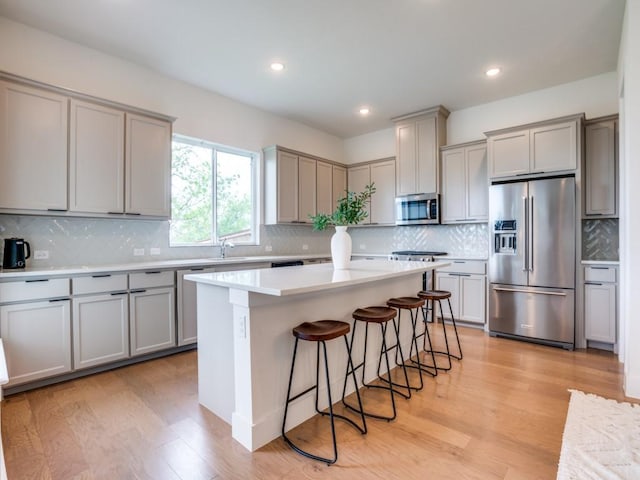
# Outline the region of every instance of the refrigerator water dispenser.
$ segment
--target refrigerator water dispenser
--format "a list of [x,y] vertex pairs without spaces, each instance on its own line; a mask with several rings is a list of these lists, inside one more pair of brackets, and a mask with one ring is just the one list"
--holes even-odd
[[516,255],[516,236],[517,238],[516,224],[516,220],[497,220],[494,225],[494,252],[497,254],[505,254]]

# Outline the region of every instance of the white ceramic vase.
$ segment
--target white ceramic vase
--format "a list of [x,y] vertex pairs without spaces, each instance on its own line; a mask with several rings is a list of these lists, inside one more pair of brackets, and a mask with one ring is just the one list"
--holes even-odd
[[336,231],[331,238],[331,251],[334,270],[343,270],[349,268],[352,249],[352,241],[350,236],[347,232],[347,226],[335,226]]

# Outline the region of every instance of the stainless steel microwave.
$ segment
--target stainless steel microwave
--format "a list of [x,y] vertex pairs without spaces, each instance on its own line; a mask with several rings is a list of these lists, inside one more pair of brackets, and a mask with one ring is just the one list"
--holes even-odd
[[396,225],[412,225],[435,224],[440,223],[440,214],[439,195],[435,193],[427,194],[416,194],[400,196],[396,197],[395,202]]

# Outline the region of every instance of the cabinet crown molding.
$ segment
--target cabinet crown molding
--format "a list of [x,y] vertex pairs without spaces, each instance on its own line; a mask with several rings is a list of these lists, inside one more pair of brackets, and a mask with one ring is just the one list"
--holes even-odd
[[399,122],[412,119],[423,116],[434,116],[439,114],[443,116],[445,120],[449,116],[450,112],[447,108],[441,105],[437,105],[426,109],[390,118],[394,122]]
[[178,118],[121,103],[82,93],[72,89],[53,85],[41,82],[0,70],[0,80],[4,80],[32,87],[43,89],[72,98],[89,101],[95,103],[105,106],[123,110],[127,113],[139,114],[173,123]]
[[482,140],[478,140],[461,143],[442,146],[440,148],[441,151],[445,151],[459,148],[463,148],[467,147],[476,146],[486,145],[488,140],[484,139],[480,139]]
[[483,132],[488,137],[502,134],[521,130],[525,130],[548,125],[565,122],[576,121],[584,122],[585,116],[584,113],[575,114],[542,121],[499,129]]

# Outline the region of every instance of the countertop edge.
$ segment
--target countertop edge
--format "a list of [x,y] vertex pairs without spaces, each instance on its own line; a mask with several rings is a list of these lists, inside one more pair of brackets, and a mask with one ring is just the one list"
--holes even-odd
[[[199,274],[195,273],[185,276],[185,279],[209,285],[261,294],[266,295],[283,297],[317,292],[358,285],[387,279],[396,278],[412,274],[416,274],[451,265],[448,261],[425,262],[394,262],[394,264],[414,264],[411,270],[375,271],[375,276],[369,276],[364,278],[340,280],[319,284],[307,286],[299,286],[291,288],[272,288],[256,285],[238,284],[240,283],[214,278],[217,273],[207,274]],[[335,273],[339,274],[342,270],[331,270]],[[310,266],[291,267],[294,268],[307,268]]]
[[583,265],[612,265],[619,266],[621,261],[617,260],[582,260],[581,263]]
[[311,255],[292,255],[270,256],[238,257],[228,257],[224,259],[214,258],[179,259],[148,262],[137,262],[122,264],[110,264],[68,267],[55,267],[44,269],[30,268],[17,270],[0,270],[0,280],[19,280],[24,278],[43,277],[54,277],[91,274],[110,272],[132,272],[153,269],[172,269],[189,268],[199,266],[212,266],[274,262],[296,260],[308,260],[330,258],[330,254],[315,254]]

